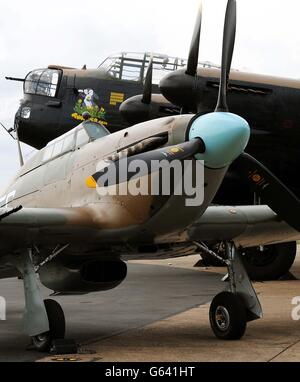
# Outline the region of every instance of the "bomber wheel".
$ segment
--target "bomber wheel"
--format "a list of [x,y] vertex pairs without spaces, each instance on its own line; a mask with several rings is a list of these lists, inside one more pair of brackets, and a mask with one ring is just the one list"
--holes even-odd
[[294,262],[297,250],[297,246],[296,242],[291,242],[289,243],[284,243],[266,246],[264,246],[262,251],[259,247],[244,249],[242,259],[250,279],[263,281],[264,280],[276,280],[288,273]]
[[50,330],[48,332],[32,337],[32,343],[35,349],[40,352],[46,352],[50,350],[51,344],[54,339],[60,339],[64,338],[65,332],[65,318],[63,310],[58,302],[54,300],[50,299],[46,299],[44,302],[49,322],[49,326]]
[[222,292],[215,296],[210,306],[209,316],[210,322],[211,327],[216,337],[220,339],[227,340],[237,340],[243,337],[247,326],[247,321],[246,308],[243,299],[238,295],[234,294],[230,292]]

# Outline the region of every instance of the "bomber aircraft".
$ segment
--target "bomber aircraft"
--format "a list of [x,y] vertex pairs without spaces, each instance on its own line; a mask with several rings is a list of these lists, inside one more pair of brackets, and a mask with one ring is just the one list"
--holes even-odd
[[[151,76],[151,89],[147,88],[147,92],[142,99],[142,103],[146,104],[150,102],[151,91],[159,93],[158,82],[168,72],[184,67],[187,60],[159,54],[122,52],[108,57],[101,63],[97,69],[88,69],[84,67],[79,69],[58,65],[50,65],[46,68],[33,70],[24,78],[5,77],[9,80],[22,81],[24,96],[15,117],[15,129],[18,129],[18,134],[21,141],[39,149],[43,147],[49,142],[73,128],[84,119],[84,113],[89,113],[92,120],[106,126],[111,133],[117,131],[137,122],[142,122],[149,119],[148,115],[141,115],[139,105],[134,116],[126,110],[119,112],[119,108],[124,100],[143,92],[143,83],[151,57],[153,56]],[[161,117],[179,114],[180,109],[167,101],[161,94],[152,97],[153,118]],[[208,62],[202,65],[213,65]]]
[[[209,253],[227,265],[229,277],[228,288],[213,299],[210,309],[210,321],[213,332],[220,339],[238,339],[243,336],[248,322],[262,317],[261,307],[241,259],[244,248],[268,244],[294,241],[300,238],[298,201],[266,167],[245,152],[250,136],[250,128],[245,119],[227,110],[227,86],[234,46],[236,26],[236,0],[228,0],[224,29],[221,74],[218,101],[214,112],[202,115],[185,114],[148,121],[111,134],[101,124],[88,120],[50,143],[39,151],[23,165],[1,198],[0,219],[1,250],[0,261],[0,278],[22,276],[25,294],[24,329],[31,338],[34,347],[40,351],[48,351],[53,340],[64,337],[65,321],[62,309],[56,301],[49,299],[43,301],[38,286],[38,276],[43,285],[58,293],[84,293],[107,290],[115,287],[125,280],[127,269],[124,257],[151,257],[161,254],[171,256],[181,248],[184,253]],[[196,170],[193,174],[192,183],[200,170],[204,170],[203,188],[204,192],[202,203],[195,205],[187,204],[190,195],[186,193],[176,194],[172,188],[169,196],[163,193],[134,194],[119,191],[129,189],[132,183],[159,176],[166,169],[171,170],[174,160],[181,162],[188,160]],[[236,207],[210,205],[232,162],[236,165],[247,180],[268,205],[244,206]],[[203,243],[221,241],[225,243],[226,257],[222,258]],[[116,178],[105,178],[111,169],[123,169]],[[136,160],[145,164],[140,171],[133,171],[132,166]],[[164,162],[164,167],[154,171],[152,161]],[[186,166],[179,175],[185,179]],[[117,194],[110,193],[110,189],[117,189]]]

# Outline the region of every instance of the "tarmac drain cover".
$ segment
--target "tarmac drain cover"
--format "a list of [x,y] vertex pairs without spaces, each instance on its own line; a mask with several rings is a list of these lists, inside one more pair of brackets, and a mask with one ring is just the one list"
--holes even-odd
[[68,357],[62,356],[59,356],[51,358],[52,361],[57,362],[76,362],[82,360],[78,357]]

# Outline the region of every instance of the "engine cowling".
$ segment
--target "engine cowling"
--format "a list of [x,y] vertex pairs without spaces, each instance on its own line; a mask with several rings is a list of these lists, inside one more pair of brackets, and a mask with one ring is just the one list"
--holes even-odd
[[69,261],[57,259],[44,265],[39,271],[40,280],[44,286],[56,292],[71,293],[86,293],[98,291],[103,291],[112,289],[116,287],[126,278],[127,272],[127,267],[126,263],[120,260],[91,260],[78,263],[78,260]]

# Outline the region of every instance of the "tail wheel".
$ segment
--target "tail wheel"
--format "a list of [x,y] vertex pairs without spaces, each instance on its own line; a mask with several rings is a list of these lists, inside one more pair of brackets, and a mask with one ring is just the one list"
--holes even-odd
[[216,296],[215,296],[211,304],[209,313],[210,323],[212,329],[216,337],[225,340],[237,340],[243,337],[246,330],[247,323],[247,319],[246,308],[243,299],[238,295],[228,292],[222,292]]
[[46,299],[44,302],[49,322],[49,331],[36,336],[32,337],[32,343],[35,349],[41,352],[45,352],[49,351],[52,341],[56,339],[63,339],[65,334],[65,318],[64,313],[59,303],[54,300],[50,299]]

